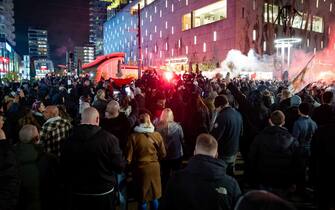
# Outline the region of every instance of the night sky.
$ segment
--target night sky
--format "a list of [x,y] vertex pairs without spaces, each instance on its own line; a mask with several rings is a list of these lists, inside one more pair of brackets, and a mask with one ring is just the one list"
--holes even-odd
[[74,46],[82,45],[88,43],[89,29],[89,0],[14,0],[15,14],[16,44],[16,48],[20,55],[28,54],[27,30],[29,26],[44,28],[48,30],[48,35],[51,59],[57,64],[65,63],[65,53],[67,49],[72,50]]

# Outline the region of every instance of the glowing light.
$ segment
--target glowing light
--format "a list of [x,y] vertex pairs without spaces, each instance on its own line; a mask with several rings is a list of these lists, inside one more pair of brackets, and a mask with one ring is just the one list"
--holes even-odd
[[171,81],[173,77],[173,73],[171,72],[165,72],[164,75],[165,79],[170,82]]
[[214,42],[217,41],[217,32],[215,30],[213,33],[213,40]]

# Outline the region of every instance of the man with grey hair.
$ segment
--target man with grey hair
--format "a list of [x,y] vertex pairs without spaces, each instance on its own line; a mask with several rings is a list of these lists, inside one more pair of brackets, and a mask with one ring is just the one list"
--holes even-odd
[[197,138],[194,154],[195,156],[189,161],[188,166],[184,169],[175,173],[170,180],[160,205],[160,210],[168,210],[172,209],[177,210],[202,210],[225,209],[233,209],[234,206],[241,193],[240,189],[236,180],[226,174],[226,166],[224,160],[217,159],[218,153],[218,144],[215,138],[208,134],[200,134]]
[[43,147],[39,144],[39,134],[35,125],[24,125],[19,132],[19,137],[20,141],[15,147],[19,170],[19,176],[21,181],[20,190],[20,195],[18,203],[18,209],[39,209],[43,210],[50,209],[58,209],[59,205],[60,185],[59,175],[58,171],[59,167],[57,157],[43,151]]
[[117,138],[99,127],[100,120],[98,111],[94,107],[89,107],[83,111],[80,125],[75,128],[72,134],[65,142],[61,157],[61,164],[63,172],[66,176],[64,181],[66,185],[68,193],[69,193],[73,209],[79,209],[84,210],[88,209],[103,210],[107,210],[114,209],[113,196],[116,185],[115,173],[120,173],[126,167],[126,162],[122,155]]

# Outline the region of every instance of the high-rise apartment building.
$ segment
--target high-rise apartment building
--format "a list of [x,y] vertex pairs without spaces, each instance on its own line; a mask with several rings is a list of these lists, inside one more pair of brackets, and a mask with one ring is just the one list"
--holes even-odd
[[29,56],[33,59],[48,59],[49,57],[48,37],[48,33],[47,30],[33,28],[29,28],[28,31],[28,38]]
[[107,19],[107,7],[110,3],[105,1],[97,0],[90,0],[89,6],[90,14],[89,12],[90,22],[90,28],[89,43],[95,46],[95,55],[99,55],[103,54],[103,25],[104,23]]
[[85,45],[87,46],[78,46],[74,48],[74,61],[76,68],[78,64],[78,60],[80,60],[81,64],[87,64],[93,61],[94,61],[95,57],[94,52],[95,54],[95,50],[94,46],[90,45]]
[[14,22],[15,24],[14,17],[14,7],[13,0],[0,0],[0,36],[5,38],[8,41],[10,45],[14,46],[16,45],[15,40],[15,31]]

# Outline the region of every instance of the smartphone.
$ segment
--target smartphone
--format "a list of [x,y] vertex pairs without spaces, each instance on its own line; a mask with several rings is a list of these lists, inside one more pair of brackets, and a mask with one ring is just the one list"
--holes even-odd
[[131,90],[129,86],[128,85],[125,89],[127,95],[130,96],[131,94]]

